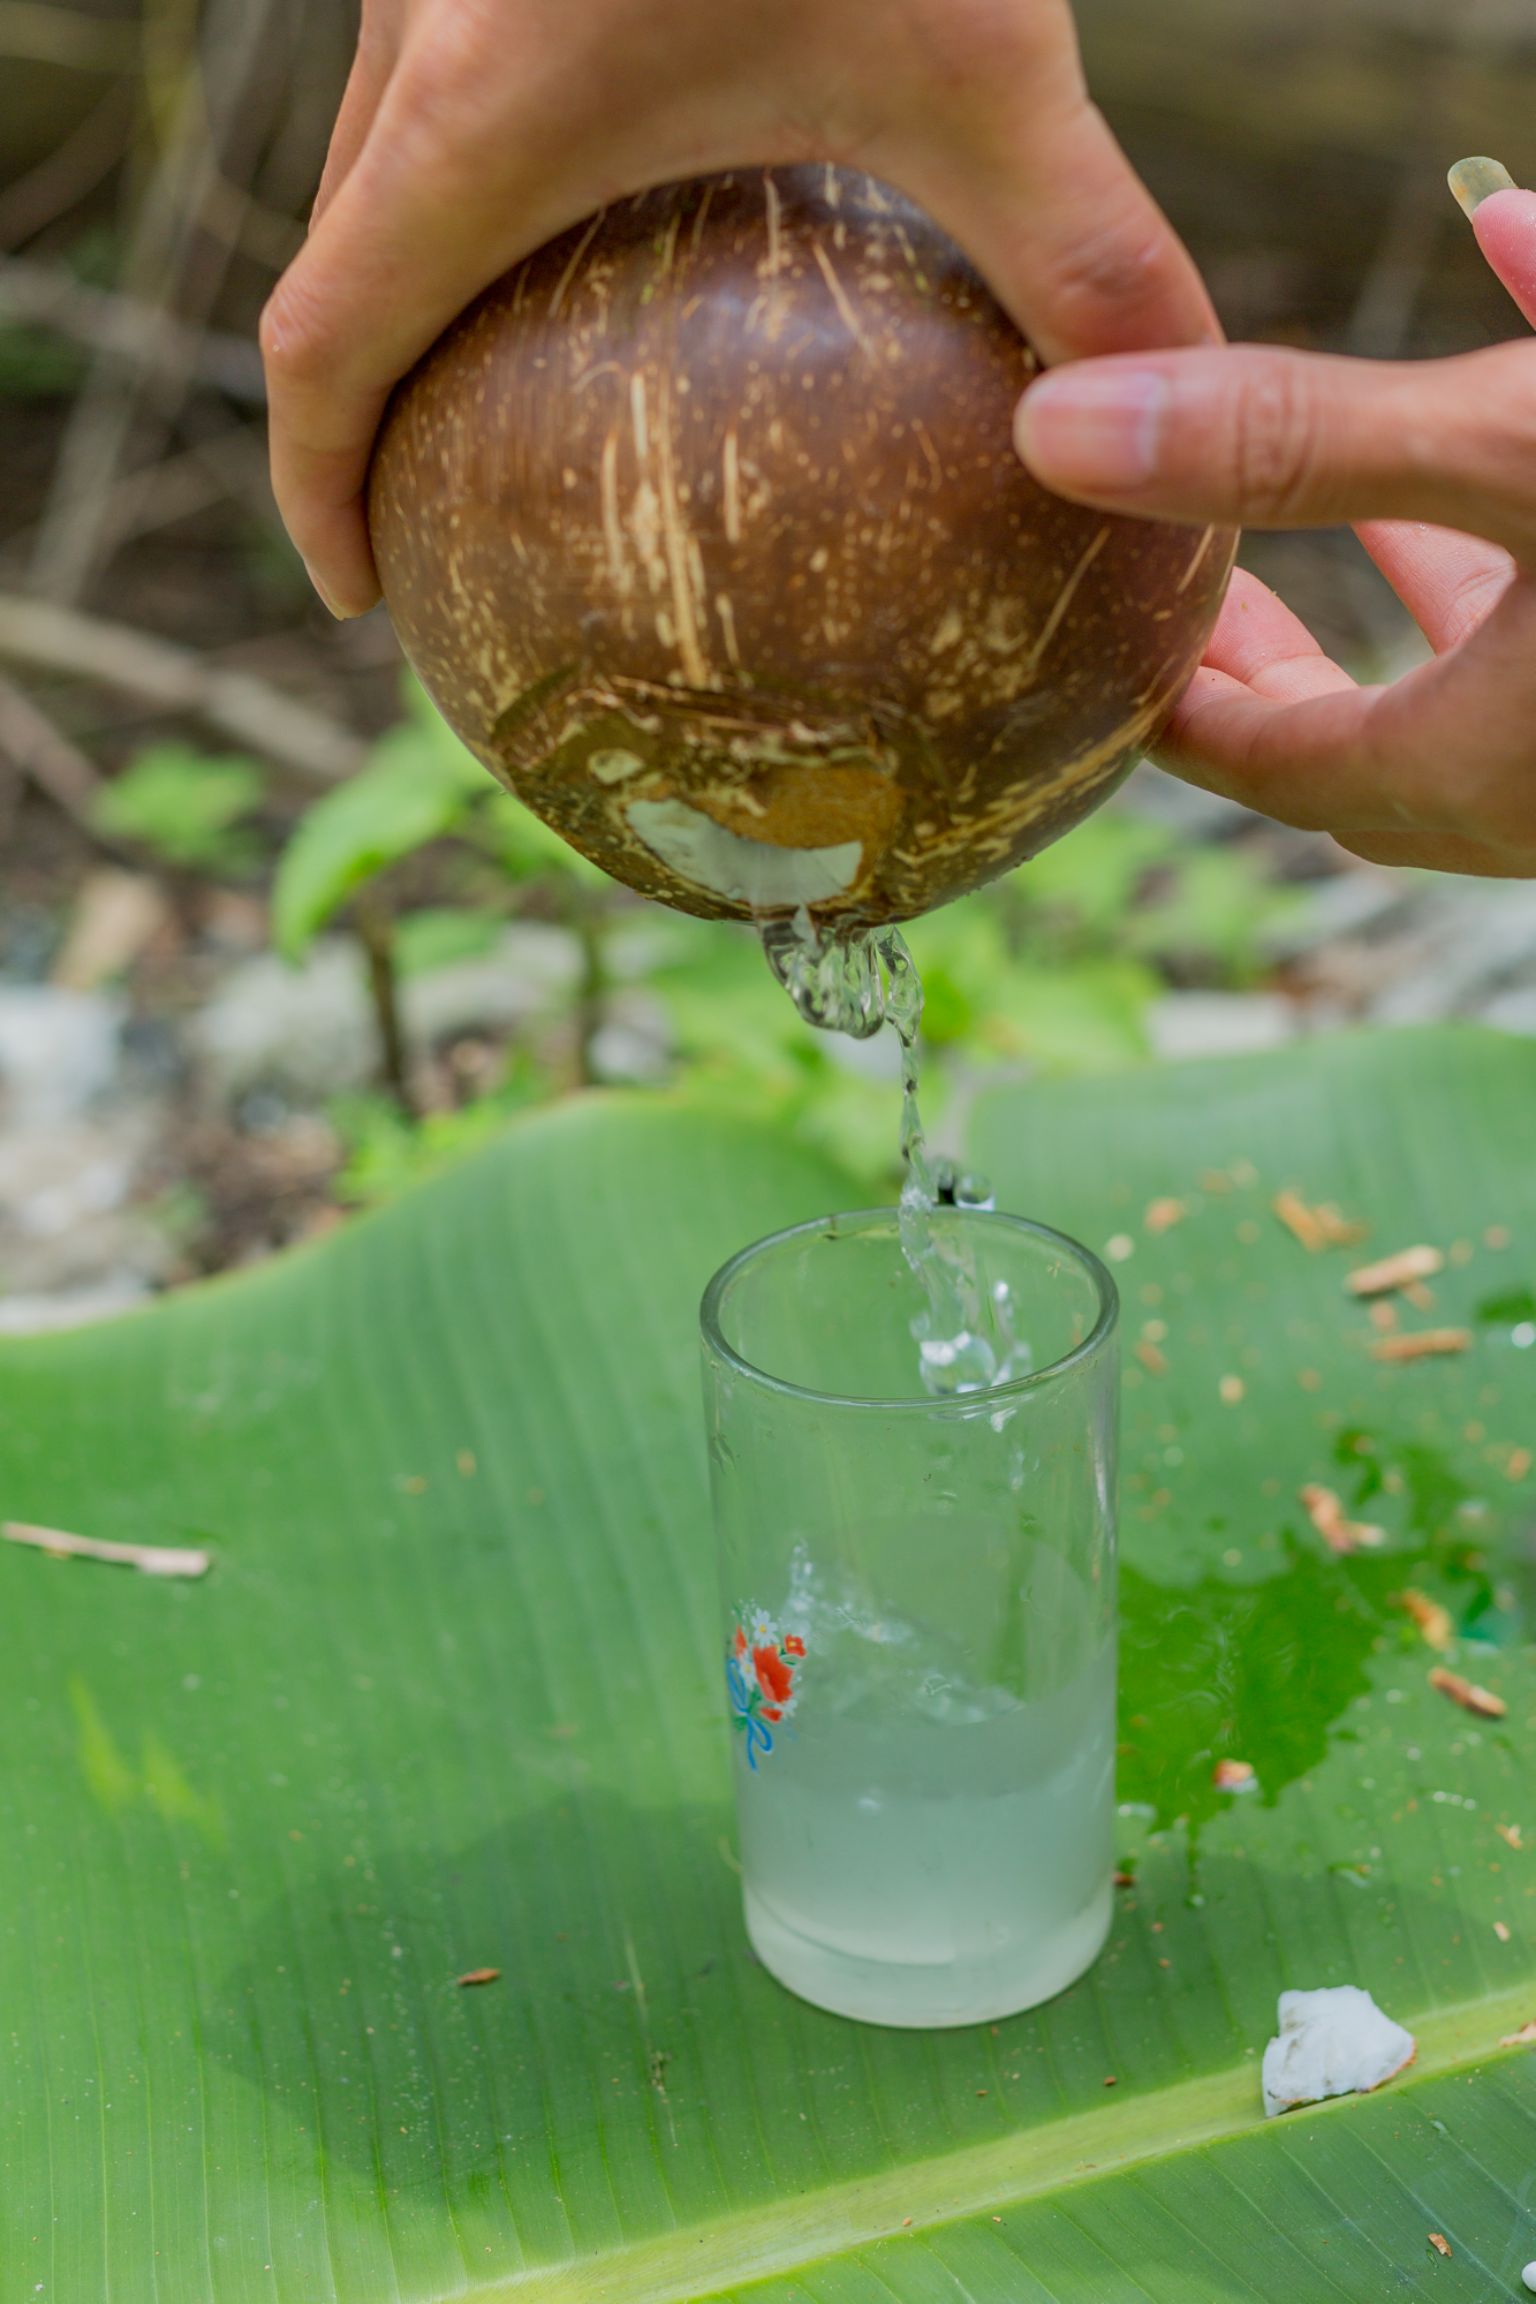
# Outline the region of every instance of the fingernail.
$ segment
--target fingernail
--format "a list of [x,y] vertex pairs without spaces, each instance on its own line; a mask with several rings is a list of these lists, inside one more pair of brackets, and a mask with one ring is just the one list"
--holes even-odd
[[339,621],[347,620],[350,612],[339,605],[328,590],[312,565],[305,559],[304,565],[311,584],[319,598],[332,616]]
[[1486,200],[1500,192],[1518,189],[1514,179],[1502,164],[1488,157],[1478,156],[1460,160],[1449,172],[1448,180],[1451,191],[1466,214],[1472,218]]
[[1133,490],[1145,484],[1156,471],[1163,418],[1171,397],[1167,378],[1156,370],[1082,364],[1058,370],[1032,386],[1021,401],[1016,427],[1017,449],[1029,468],[1049,486],[1088,493]]

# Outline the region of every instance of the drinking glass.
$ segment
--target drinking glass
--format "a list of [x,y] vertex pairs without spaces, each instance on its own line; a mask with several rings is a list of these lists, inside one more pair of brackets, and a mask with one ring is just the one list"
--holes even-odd
[[746,1248],[711,1280],[701,1311],[705,1405],[720,1572],[746,1927],[762,1963],[803,1999],[850,2017],[912,2028],[991,2020],[1041,2002],[1076,1980],[1102,1947],[1111,1911],[1115,1656],[1116,1290],[1098,1259],[1060,1233],[1006,1214],[942,1206],[933,1213],[934,1247],[975,1281],[973,1300],[1011,1380],[934,1398],[920,1375],[928,1299],[904,1251],[896,1210],[847,1214],[803,1225]]

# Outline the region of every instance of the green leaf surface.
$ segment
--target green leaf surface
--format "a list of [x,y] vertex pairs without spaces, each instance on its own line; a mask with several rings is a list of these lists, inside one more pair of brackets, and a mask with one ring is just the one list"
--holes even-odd
[[[1536,2091],[1528,2055],[1497,2044],[1536,2008],[1536,1798],[1527,1757],[1536,1701],[1527,1638],[1536,1355],[1475,1307],[1536,1282],[1536,1049],[1486,1036],[1417,1034],[993,1095],[976,1114],[974,1151],[1003,1198],[1112,1249],[1127,1308],[1126,1378],[1124,1856],[1135,1872],[1105,1956],[1085,1983],[1031,2017],[923,2037],[853,2026],[789,1999],[750,1958],[739,1925],[695,1367],[694,1300],[712,1264],[748,1237],[843,1197],[839,1173],[768,1132],[642,1100],[590,1098],[526,1122],[461,1168],[315,1248],[117,1324],[0,1349],[0,1487],[6,1513],[102,1537],[211,1545],[213,1573],[184,1584],[0,1545],[0,1848],[0,2294],[64,2304],[625,2304],[751,2296],[767,2304],[1159,2304],[1512,2295],[1535,2244]],[[1263,2123],[1256,2065],[1282,1987],[1360,1982],[1420,2037],[1416,2072],[1378,2096]],[[1368,1254],[1433,1240],[1451,1258],[1420,1321],[1473,1331],[1460,1357],[1389,1366],[1343,1280],[1352,1251],[1307,1255],[1270,1211],[1285,1185],[1369,1223]],[[1508,1701],[1503,1721],[1473,1719],[1428,1685],[1433,1656],[1390,1596],[1410,1584],[1443,1602],[1457,1627],[1449,1662]],[[1388,1533],[1381,1553],[1332,1556],[1296,1501],[1313,1480]],[[1248,1758],[1261,1789],[1238,1799],[1210,1786],[1215,1756]]]

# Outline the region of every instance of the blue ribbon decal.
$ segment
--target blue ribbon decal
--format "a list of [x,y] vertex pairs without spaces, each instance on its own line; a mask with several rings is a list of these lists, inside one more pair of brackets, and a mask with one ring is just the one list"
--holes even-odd
[[765,1756],[773,1751],[773,1736],[768,1726],[753,1709],[756,1691],[750,1688],[736,1658],[728,1654],[726,1660],[726,1673],[729,1697],[738,1725],[744,1733],[746,1757],[750,1768],[756,1771],[758,1751]]

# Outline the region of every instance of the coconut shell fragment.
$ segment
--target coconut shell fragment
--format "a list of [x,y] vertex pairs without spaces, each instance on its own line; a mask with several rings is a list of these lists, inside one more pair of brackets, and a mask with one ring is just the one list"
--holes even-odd
[[1003,872],[1071,827],[1112,789],[1165,719],[1199,659],[1231,570],[1232,535],[1088,512],[1044,491],[1011,448],[1011,413],[1037,362],[963,255],[924,213],[869,176],[828,166],[741,172],[659,189],[613,206],[525,259],[464,313],[394,394],[370,474],[369,520],[384,591],[405,650],[446,718],[487,767],[585,855],[642,892],[699,915],[776,917],[805,907],[821,924],[860,927],[914,916]]

